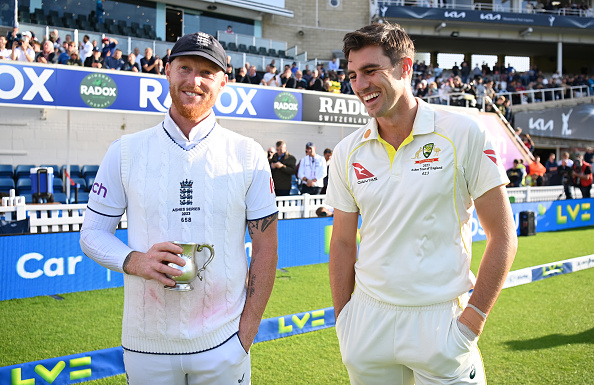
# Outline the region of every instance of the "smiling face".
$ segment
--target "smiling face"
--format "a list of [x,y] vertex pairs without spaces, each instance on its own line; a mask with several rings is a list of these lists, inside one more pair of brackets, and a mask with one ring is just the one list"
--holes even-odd
[[207,116],[214,105],[220,92],[227,83],[227,76],[219,66],[209,60],[199,56],[181,56],[166,64],[165,72],[170,85],[170,94],[172,101],[170,112],[171,116],[181,129],[193,127]]
[[369,115],[376,118],[389,117],[397,113],[399,105],[404,101],[409,102],[412,95],[410,80],[413,59],[405,57],[400,60],[394,65],[380,46],[371,45],[350,52],[348,63],[348,75],[354,92],[366,107]]

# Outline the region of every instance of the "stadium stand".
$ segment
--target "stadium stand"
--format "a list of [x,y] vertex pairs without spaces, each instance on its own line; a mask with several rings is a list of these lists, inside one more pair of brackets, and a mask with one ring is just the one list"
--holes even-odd
[[99,167],[99,165],[83,165],[81,172],[82,177],[86,179],[89,177],[95,177],[98,171]]
[[26,178],[21,178],[17,180],[16,187],[16,191],[17,195],[30,194],[32,193],[31,179],[28,175]]
[[15,189],[15,184],[13,179],[8,177],[4,177],[0,176],[0,192],[9,193],[11,189]]
[[4,177],[8,177],[12,179],[14,178],[14,169],[12,165],[3,164],[1,165],[0,166],[0,178]]
[[17,181],[24,178],[29,179],[30,171],[30,169],[36,167],[33,165],[17,165],[15,169],[14,177]]
[[[80,168],[78,165],[70,165],[70,174],[69,172],[70,178],[81,178],[82,176]],[[67,166],[65,165],[63,165],[61,169],[63,174]]]

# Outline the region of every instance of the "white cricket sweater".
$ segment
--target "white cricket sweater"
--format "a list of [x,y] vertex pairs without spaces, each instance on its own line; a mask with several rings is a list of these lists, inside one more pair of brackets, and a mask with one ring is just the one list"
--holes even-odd
[[[247,260],[245,252],[246,210],[246,193],[250,185],[253,172],[254,158],[261,147],[252,140],[218,126],[202,141],[189,151],[182,149],[168,135],[161,124],[154,128],[123,137],[121,143],[121,169],[123,186],[128,198],[128,244],[132,249],[145,252],[154,244],[165,241],[181,241],[214,244],[215,257],[203,273],[204,281],[197,279],[192,283],[194,290],[189,292],[169,291],[156,281],[124,274],[125,297],[122,338],[123,347],[130,350],[151,353],[190,353],[202,351],[219,345],[237,331],[246,296]],[[202,257],[209,256],[206,250]]]

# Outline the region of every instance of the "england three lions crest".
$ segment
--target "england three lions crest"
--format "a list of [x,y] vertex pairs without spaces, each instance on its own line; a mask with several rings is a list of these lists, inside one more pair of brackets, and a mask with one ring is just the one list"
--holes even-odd
[[180,183],[180,205],[191,205],[193,197],[192,198],[193,189],[192,191],[193,181],[187,179],[181,182]]

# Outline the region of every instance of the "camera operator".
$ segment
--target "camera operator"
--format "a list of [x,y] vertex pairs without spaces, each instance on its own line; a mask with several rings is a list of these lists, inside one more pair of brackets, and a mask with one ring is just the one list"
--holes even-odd
[[18,61],[29,62],[34,62],[36,54],[30,43],[32,36],[31,32],[25,30],[19,40],[14,39],[12,47],[12,60]]
[[591,196],[590,192],[592,185],[593,181],[593,177],[591,165],[583,160],[582,156],[578,155],[573,165],[573,175],[574,183],[581,191],[583,198],[590,198]]
[[562,155],[562,159],[559,163],[557,170],[558,174],[561,175],[561,181],[563,186],[566,199],[573,199],[572,192],[571,188],[573,183],[573,179],[572,175],[573,171],[573,161],[569,157],[569,153],[565,151]]

